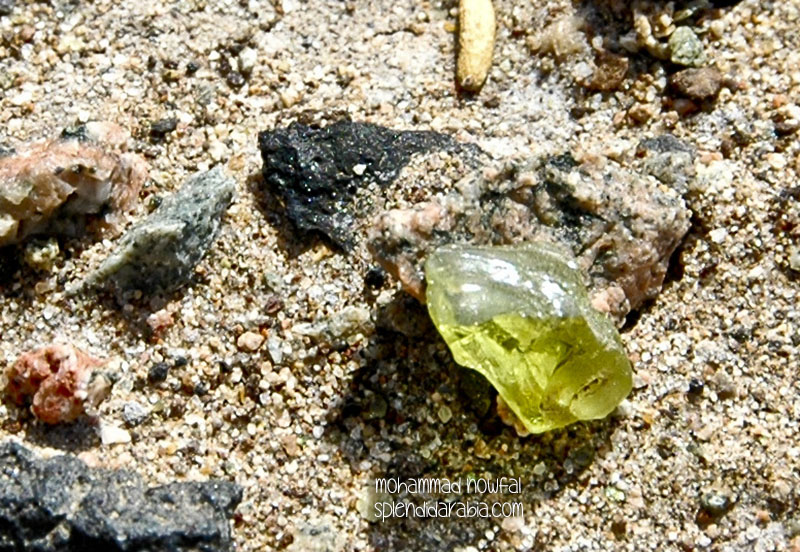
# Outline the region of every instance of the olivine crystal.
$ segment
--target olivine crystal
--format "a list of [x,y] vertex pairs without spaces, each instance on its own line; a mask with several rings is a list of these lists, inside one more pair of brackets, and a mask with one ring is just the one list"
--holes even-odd
[[539,433],[582,420],[601,418],[609,414],[630,391],[632,383],[631,367],[615,327],[604,315],[593,309],[576,264],[554,247],[542,242],[515,246],[483,246],[449,245],[438,249],[426,260],[427,302],[431,317],[450,348],[457,363],[476,370],[487,378],[529,431]]

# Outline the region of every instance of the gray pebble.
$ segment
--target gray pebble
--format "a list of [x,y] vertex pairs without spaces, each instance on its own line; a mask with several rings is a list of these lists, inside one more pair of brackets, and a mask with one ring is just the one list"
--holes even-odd
[[217,167],[207,172],[196,175],[189,179],[178,192],[165,199],[155,211],[128,231],[121,239],[116,249],[86,281],[86,287],[110,281],[115,285],[119,299],[136,289],[148,295],[171,292],[191,278],[195,266],[203,257],[213,242],[218,232],[223,214],[231,203],[234,195],[234,182],[224,174],[221,168]]
[[267,349],[271,358],[272,362],[277,365],[282,363],[283,360],[282,343],[280,339],[274,336],[270,336],[267,340]]
[[149,415],[149,410],[144,407],[139,403],[135,401],[125,403],[122,412],[122,417],[126,424],[130,426],[136,426],[142,423]]
[[717,491],[712,491],[704,494],[701,498],[701,505],[702,509],[715,518],[720,517],[728,511],[732,505],[731,499],[726,495]]

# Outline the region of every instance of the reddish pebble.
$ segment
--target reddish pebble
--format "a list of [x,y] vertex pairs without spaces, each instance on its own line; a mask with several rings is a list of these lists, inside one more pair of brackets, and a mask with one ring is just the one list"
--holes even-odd
[[87,398],[90,379],[95,369],[105,362],[94,358],[71,345],[61,344],[53,344],[24,354],[9,368],[6,394],[17,404],[24,405],[32,395],[32,411],[37,418],[48,424],[68,423],[78,418],[84,411],[84,404]]
[[162,309],[147,316],[147,323],[154,333],[158,333],[171,326],[174,322],[172,314],[168,309]]

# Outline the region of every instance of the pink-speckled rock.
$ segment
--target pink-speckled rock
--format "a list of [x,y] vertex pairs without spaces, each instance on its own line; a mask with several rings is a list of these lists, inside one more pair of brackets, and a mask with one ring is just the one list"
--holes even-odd
[[374,257],[413,296],[424,303],[426,286],[422,270],[424,261],[437,247],[451,243],[504,245],[538,241],[556,244],[572,252],[585,276],[595,308],[608,313],[620,326],[628,313],[659,293],[666,274],[669,260],[690,227],[690,212],[681,196],[694,175],[692,148],[669,136],[642,142],[641,154],[628,166],[597,156],[578,161],[568,154],[477,171],[466,176],[448,193],[406,208],[388,210],[377,216],[369,234],[369,248]]
[[109,206],[112,212],[124,211],[132,206],[147,175],[147,168],[143,159],[137,155],[125,152],[128,134],[115,123],[88,123],[76,131],[53,140],[23,145],[11,153],[0,157],[0,246],[17,243],[32,234],[45,233],[53,229],[53,223],[56,219],[78,215],[97,214]]
[[46,423],[53,424],[72,422],[84,413],[84,407],[89,395],[90,382],[95,369],[105,364],[102,360],[94,358],[73,346],[66,344],[53,344],[24,354],[8,369],[6,393],[14,402],[20,405],[26,404],[32,395],[32,411],[37,418]]

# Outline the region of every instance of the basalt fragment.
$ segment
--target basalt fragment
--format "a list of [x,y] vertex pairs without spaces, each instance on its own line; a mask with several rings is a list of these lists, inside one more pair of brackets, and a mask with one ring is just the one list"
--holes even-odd
[[0,550],[35,550],[43,552],[74,552],[90,550],[125,551],[223,552],[233,549],[230,520],[242,497],[242,490],[236,483],[221,480],[176,482],[150,487],[135,472],[90,467],[73,455],[65,454],[45,459],[36,457],[33,452],[13,442],[0,443]]
[[323,128],[294,123],[287,127],[259,133],[259,145],[263,161],[263,177],[265,186],[284,202],[287,216],[300,231],[319,231],[341,247],[349,250],[355,243],[353,229],[358,211],[352,202],[359,189],[373,183],[383,188],[395,179],[414,154],[438,150],[452,150],[462,147],[449,136],[431,131],[400,131],[373,124],[347,121],[339,121]]
[[538,433],[565,426],[579,420],[597,419],[607,416],[631,390],[632,381],[631,368],[613,323],[592,307],[576,262],[553,246],[541,242],[515,246],[488,246],[450,245],[434,250],[425,263],[427,306],[432,319],[450,348],[457,363],[476,370],[486,377],[529,432]]

